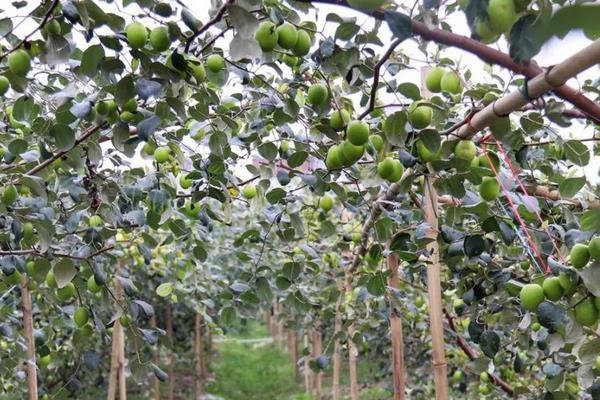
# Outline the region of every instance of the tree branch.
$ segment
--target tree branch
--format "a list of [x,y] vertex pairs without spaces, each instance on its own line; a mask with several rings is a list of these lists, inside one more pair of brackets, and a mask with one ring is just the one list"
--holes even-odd
[[[478,57],[485,62],[501,66],[531,79],[544,72],[534,61],[527,64],[518,64],[507,54],[497,50],[473,39],[447,31],[436,28],[429,28],[426,24],[412,19],[411,29],[414,34],[420,36],[425,40],[429,40],[441,44],[462,49]],[[580,110],[596,123],[600,123],[600,106],[577,90],[565,84],[552,90],[557,96],[570,103]],[[296,1],[307,3],[319,3],[337,5],[352,8],[345,0],[298,0]],[[369,12],[362,10],[357,10],[372,16],[377,19],[384,20],[384,12],[380,10]]]
[[[471,361],[472,361],[477,357],[475,352],[469,345],[465,339],[457,332],[453,319],[450,314],[446,311],[445,313],[449,328],[455,334],[457,342],[459,346]],[[502,389],[506,393],[512,396],[514,392],[513,388],[506,382],[499,377],[498,375],[488,372],[488,374],[494,383]]]
[[214,17],[192,34],[186,41],[184,52],[188,53],[191,45],[194,40],[203,33],[205,32],[212,26],[219,22],[223,17],[226,11],[228,6],[234,3],[234,0],[227,0],[219,9]]
[[76,139],[74,144],[72,148],[68,150],[63,150],[58,152],[48,159],[39,164],[31,169],[24,174],[27,175],[34,175],[44,169],[58,159],[65,155],[95,133],[101,128],[101,125],[96,124],[84,130],[82,134]]
[[371,89],[370,99],[368,107],[361,113],[358,119],[361,120],[367,116],[371,112],[375,109],[376,95],[378,88],[379,81],[380,77],[380,70],[383,65],[391,56],[393,52],[398,45],[404,41],[400,39],[397,39],[392,43],[388,49],[374,67],[374,72],[373,81]]

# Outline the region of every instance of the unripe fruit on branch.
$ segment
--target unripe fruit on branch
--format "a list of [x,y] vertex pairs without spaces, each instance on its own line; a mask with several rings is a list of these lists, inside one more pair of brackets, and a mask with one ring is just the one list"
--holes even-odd
[[330,127],[335,130],[339,131],[343,130],[350,120],[351,117],[349,112],[345,109],[341,109],[341,110],[333,112],[330,118]]
[[144,47],[146,43],[148,38],[148,34],[146,29],[144,25],[138,22],[132,22],[126,26],[125,31],[126,36],[130,46],[133,49],[138,49]]
[[428,90],[433,93],[437,93],[441,92],[441,80],[446,71],[441,67],[434,67],[429,70],[426,75],[425,80],[425,85]]
[[282,48],[287,49],[291,49],[295,47],[297,43],[298,39],[298,32],[294,25],[288,23],[284,23],[277,28],[278,39],[278,43]]
[[496,200],[500,192],[500,186],[498,182],[495,177],[484,177],[481,184],[479,186],[479,192],[482,199],[486,201],[492,201]]
[[426,127],[431,123],[432,115],[432,111],[431,107],[424,105],[418,105],[418,103],[413,103],[409,112],[408,116],[408,120],[412,126],[416,129],[422,129]]
[[459,77],[456,72],[452,71],[448,71],[444,73],[441,79],[440,85],[442,91],[452,94],[458,94],[462,92],[462,83]]
[[259,24],[254,36],[263,51],[268,52],[273,50],[276,46],[278,42],[278,33],[276,29],[274,24],[270,21],[264,21]]
[[7,64],[10,71],[16,75],[21,76],[25,76],[29,71],[31,67],[31,58],[28,52],[22,49],[18,49],[9,55],[7,59]]
[[456,157],[470,162],[474,159],[477,153],[477,149],[474,143],[470,140],[460,140],[455,146],[454,153]]
[[543,302],[545,297],[543,288],[540,285],[532,283],[533,284],[527,284],[522,287],[519,295],[521,304],[526,310],[534,312],[539,304]]
[[311,104],[318,106],[324,104],[327,99],[329,95],[327,87],[324,85],[320,83],[313,85],[309,88],[307,97],[307,101]]
[[362,121],[355,120],[348,123],[346,130],[348,140],[354,145],[359,146],[366,144],[368,141],[370,129],[368,124]]
[[156,51],[161,52],[166,50],[170,47],[171,41],[167,27],[157,27],[152,30],[149,37],[152,48]]
[[569,254],[571,265],[575,268],[580,269],[586,266],[590,259],[590,254],[588,246],[584,244],[578,243],[573,246]]
[[298,30],[298,37],[296,45],[292,49],[293,54],[299,57],[302,57],[308,54],[310,50],[312,44],[312,40],[309,34],[304,30]]
[[218,54],[212,54],[207,58],[206,63],[207,68],[211,71],[215,73],[217,73],[221,71],[221,70],[225,68],[225,62],[222,56]]
[[332,197],[327,195],[322,196],[319,201],[319,206],[323,211],[327,212],[331,210],[333,208],[334,202]]
[[254,198],[257,194],[257,190],[256,186],[251,184],[247,184],[242,190],[242,196],[248,200]]

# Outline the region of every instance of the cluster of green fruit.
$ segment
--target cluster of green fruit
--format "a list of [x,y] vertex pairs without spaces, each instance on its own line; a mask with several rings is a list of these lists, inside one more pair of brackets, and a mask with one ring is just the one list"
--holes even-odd
[[293,25],[289,23],[284,23],[278,26],[270,21],[264,21],[259,24],[254,36],[261,48],[265,52],[271,52],[278,46],[283,49],[292,53],[283,54],[282,60],[290,66],[294,66],[298,64],[300,58],[308,54],[312,45],[313,37],[304,29],[298,29]]
[[[551,276],[544,279],[541,285],[536,283],[525,284],[521,289],[519,295],[522,307],[529,311],[535,312],[540,304],[546,299],[554,302],[559,301],[562,297],[571,296],[576,288],[577,284],[568,273],[562,272],[557,276]],[[589,296],[584,298],[575,305],[574,310],[575,321],[584,326],[594,326],[598,320],[600,307],[600,297],[596,298]],[[532,324],[532,329],[537,330],[540,326]]]
[[425,79],[425,85],[428,90],[433,93],[438,93],[442,92],[454,95],[460,94],[462,92],[463,88],[462,82],[458,74],[454,71],[445,69],[441,67],[433,67],[427,73]]
[[600,261],[600,237],[595,237],[590,240],[587,244],[579,243],[574,245],[571,249],[569,255],[570,262],[573,267],[579,269],[584,268],[589,262],[591,258],[596,261]]
[[139,22],[132,22],[125,27],[125,34],[129,44],[132,49],[139,49],[144,48],[149,39],[152,48],[159,53],[165,51],[171,46],[171,38],[168,29],[162,26],[157,27],[151,30],[149,35],[145,26]]
[[331,146],[328,151],[325,162],[328,169],[332,170],[351,166],[361,159],[369,143],[377,153],[383,148],[383,140],[381,136],[377,135],[370,135],[370,128],[368,124],[359,120],[350,120],[350,114],[345,110],[334,111],[330,120],[330,126],[336,130],[341,130],[345,125],[346,138],[338,144]]
[[[480,41],[484,43],[491,43],[496,42],[503,33],[508,37],[511,29],[517,19],[519,13],[525,10],[532,0],[489,0],[487,8],[487,18],[476,18],[471,28],[473,34],[475,34]],[[469,4],[469,0],[459,0],[459,5],[465,12]]]

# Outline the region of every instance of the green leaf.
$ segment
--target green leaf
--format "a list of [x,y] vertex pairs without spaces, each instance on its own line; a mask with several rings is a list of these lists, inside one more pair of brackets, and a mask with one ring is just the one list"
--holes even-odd
[[548,329],[552,333],[558,331],[563,322],[565,318],[565,313],[563,309],[556,305],[548,301],[545,301],[537,306],[536,313],[537,317],[540,324]]
[[156,290],[157,295],[161,297],[165,297],[169,296],[172,292],[174,287],[173,283],[169,282],[165,282],[158,286]]
[[94,77],[97,73],[99,69],[101,62],[105,56],[104,47],[100,45],[92,45],[86,49],[83,53],[80,67],[83,74],[89,77]]
[[596,232],[600,231],[600,209],[592,209],[583,213],[583,214],[580,218],[580,225],[582,230],[587,231],[591,231]]
[[394,11],[389,10],[385,10],[384,15],[385,20],[388,24],[390,30],[393,34],[396,39],[404,40],[410,37],[412,32],[412,21],[410,17],[404,14]]
[[37,114],[37,107],[34,102],[32,97],[26,96],[20,96],[15,102],[13,106],[12,114],[13,118],[19,121],[24,122],[28,122],[33,116]]
[[293,154],[287,159],[287,163],[289,167],[294,168],[298,167],[304,163],[308,157],[309,156],[308,152],[304,151],[298,151]]
[[53,270],[58,288],[62,288],[72,281],[72,279],[76,276],[77,272],[75,268],[72,260],[68,258],[62,258],[54,265]]
[[299,276],[302,271],[302,264],[298,262],[286,262],[283,266],[282,272],[285,277],[292,281],[299,277]]
[[586,177],[575,177],[573,178],[568,178],[562,181],[559,187],[559,191],[562,197],[567,198],[573,197],[575,195],[581,190],[586,183]]
[[500,347],[500,337],[495,332],[490,330],[487,330],[483,332],[479,338],[479,344],[482,351],[486,356],[490,358],[494,358],[495,354],[499,351]]
[[59,149],[64,151],[69,150],[74,146],[75,142],[75,132],[67,125],[61,123],[53,125],[50,129],[50,134],[54,139],[56,145]]
[[406,129],[407,117],[406,112],[402,111],[397,111],[392,114],[385,119],[383,126],[383,130],[388,140],[391,143],[395,145],[403,145],[406,139],[407,134]]
[[397,90],[406,97],[416,101],[421,99],[421,96],[419,87],[413,83],[409,82],[406,82],[399,84]]
[[419,138],[428,150],[433,153],[437,153],[440,148],[441,144],[441,138],[438,132],[432,129],[427,129],[419,132]]
[[370,294],[374,296],[380,296],[385,293],[386,283],[386,279],[383,274],[380,272],[372,275],[369,279],[367,283],[367,289]]
[[134,82],[132,76],[127,75],[118,82],[116,86],[115,97],[115,101],[118,106],[122,107],[127,101],[135,96],[135,89]]
[[566,158],[571,161],[577,165],[581,166],[585,166],[589,163],[590,157],[590,153],[588,147],[583,143],[577,140],[570,140],[565,142],[563,146],[565,153]]
[[272,161],[276,158],[278,149],[277,148],[273,143],[264,143],[258,147],[258,151],[261,156],[270,161]]
[[235,308],[231,306],[227,306],[222,309],[220,315],[220,320],[222,324],[226,326],[230,325],[235,321],[237,317],[237,313]]
[[351,39],[359,32],[360,28],[358,25],[353,22],[344,22],[337,27],[335,34],[335,38],[346,41]]
[[510,32],[510,46],[509,53],[515,62],[520,63],[526,63],[538,53],[543,42],[540,33],[540,29],[535,26],[537,15],[533,14],[527,14],[519,19],[513,26]]

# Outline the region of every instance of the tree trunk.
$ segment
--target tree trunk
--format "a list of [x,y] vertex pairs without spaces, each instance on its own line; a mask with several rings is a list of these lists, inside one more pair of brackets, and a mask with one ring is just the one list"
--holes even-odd
[[[314,342],[313,345],[313,358],[321,356],[322,350],[322,335],[321,331],[320,322],[317,320],[315,329],[313,331]],[[321,371],[316,373],[315,396],[315,400],[322,400],[322,375],[323,375]]]
[[[168,365],[167,365],[169,381],[168,382],[168,400],[174,400],[174,380],[175,380],[173,368],[174,360],[173,353],[173,349],[171,349],[168,354]],[[173,334],[172,315],[172,311],[171,306],[172,305],[168,304],[166,309],[165,322],[166,326],[167,336],[172,347],[173,345]]]
[[[390,323],[392,347],[393,376],[394,390],[394,400],[405,400],[404,368],[403,352],[404,348],[403,339],[402,320],[396,311],[393,305],[390,317]],[[397,257],[394,253],[388,256],[388,267],[392,273],[389,279],[389,286],[396,289],[398,285],[398,262]]]
[[[160,380],[153,374],[154,399],[155,400],[160,400],[161,395],[160,390]],[[153,362],[156,366],[157,365],[159,364],[159,357],[158,355],[159,349],[158,345],[157,348],[153,356]],[[155,329],[157,326],[156,316],[154,315],[153,315],[150,321],[151,327]]]
[[269,331],[272,338],[275,343],[277,342],[277,332],[276,328],[277,318],[277,302],[275,299],[272,304],[271,311],[271,324],[269,327]]
[[437,400],[444,400],[448,399],[447,367],[445,358],[444,345],[443,314],[443,309],[441,295],[440,270],[439,257],[439,249],[437,241],[438,228],[437,205],[437,192],[433,185],[433,178],[428,175],[425,179],[425,184],[424,197],[422,206],[425,219],[429,226],[428,237],[434,240],[426,247],[430,254],[427,266],[427,285],[429,300],[429,309],[431,330],[433,369]]
[[342,321],[341,302],[345,295],[343,288],[343,285],[338,284],[338,288],[340,292],[338,300],[336,304],[336,312],[334,326],[334,334],[335,338],[334,341],[333,364],[332,379],[332,400],[339,400],[341,395],[340,388],[340,381],[342,361],[341,352],[341,344],[339,339],[337,336],[342,332]]
[[125,365],[125,351],[124,340],[125,334],[122,326],[119,326],[120,333],[119,336],[119,343],[118,347],[119,355],[119,369],[118,373],[119,381],[119,400],[126,400],[127,396],[126,384]]
[[196,313],[195,322],[194,348],[195,354],[195,378],[194,382],[195,400],[201,400],[203,392],[203,384],[202,380],[203,376],[202,363],[203,339],[201,327],[201,315]]
[[27,363],[26,368],[27,372],[28,394],[29,400],[38,400],[38,394],[37,373],[35,345],[33,333],[33,327],[32,306],[31,297],[27,286],[28,282],[27,278],[23,276],[21,284],[21,291],[23,314],[24,335],[25,335],[27,347]]

